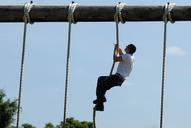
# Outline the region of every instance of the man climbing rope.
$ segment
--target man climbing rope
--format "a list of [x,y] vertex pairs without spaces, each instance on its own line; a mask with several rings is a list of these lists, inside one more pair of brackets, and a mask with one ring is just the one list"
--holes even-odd
[[106,102],[106,96],[105,98],[106,91],[110,89],[115,86],[121,86],[124,81],[126,77],[128,77],[133,68],[134,62],[134,57],[133,55],[136,51],[136,46],[132,44],[130,44],[124,49],[125,51],[125,55],[122,51],[118,44],[116,44],[115,47],[113,57],[114,62],[119,62],[117,70],[115,74],[108,76],[101,76],[98,78],[96,92],[97,99],[92,102],[95,104],[96,104],[94,108],[96,111],[104,111],[104,104],[102,103]]

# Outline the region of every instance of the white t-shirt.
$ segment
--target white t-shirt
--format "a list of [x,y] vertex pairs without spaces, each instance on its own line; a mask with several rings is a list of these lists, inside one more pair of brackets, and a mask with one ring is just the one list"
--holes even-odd
[[124,61],[120,62],[119,62],[116,73],[118,73],[124,78],[128,77],[132,70],[134,65],[134,56],[130,54],[126,53],[128,54],[123,54],[122,56],[122,60]]

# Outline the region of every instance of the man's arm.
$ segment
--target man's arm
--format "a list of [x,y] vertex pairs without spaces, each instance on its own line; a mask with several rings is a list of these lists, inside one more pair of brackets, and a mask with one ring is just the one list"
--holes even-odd
[[121,57],[123,54],[124,54],[121,49],[122,48],[118,48],[118,52]]
[[[123,53],[121,49],[120,50],[119,45],[116,44],[115,47],[113,57],[114,62],[119,62],[123,61],[122,57]],[[118,55],[119,52],[119,57]]]
[[122,56],[115,56],[114,58],[114,62],[122,62],[123,61]]

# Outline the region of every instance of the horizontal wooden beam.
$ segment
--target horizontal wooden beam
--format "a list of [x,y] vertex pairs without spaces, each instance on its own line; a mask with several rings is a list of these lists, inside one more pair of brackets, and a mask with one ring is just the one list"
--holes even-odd
[[[75,21],[80,22],[110,22],[114,21],[115,7],[116,6],[87,6],[79,5],[76,9],[74,14],[75,20]],[[164,12],[164,6],[159,5],[157,6],[134,6],[130,5],[132,6],[125,6],[123,10],[122,11],[122,16],[125,21],[130,22],[134,22],[141,21],[139,22],[150,21],[163,21],[162,17]],[[67,22],[68,6],[68,5],[51,6],[47,5],[35,5],[32,9],[30,15],[31,13],[31,21],[36,22]],[[0,22],[23,22],[23,14],[24,6],[22,5],[0,5]],[[175,6],[175,8],[173,9],[171,14],[174,21],[191,21],[191,6]]]

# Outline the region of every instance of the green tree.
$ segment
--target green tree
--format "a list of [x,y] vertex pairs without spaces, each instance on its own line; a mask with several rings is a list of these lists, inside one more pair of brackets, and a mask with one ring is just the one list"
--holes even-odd
[[[93,128],[93,123],[91,122],[84,121],[80,122],[79,120],[75,120],[74,118],[67,118],[66,121],[66,126],[63,128]],[[61,124],[56,126],[56,128],[62,128],[62,121]]]
[[22,128],[37,128],[28,123],[24,123],[26,124],[22,124]]
[[51,123],[47,123],[44,128],[55,128],[53,124]]
[[0,89],[0,128],[5,128],[9,127],[14,120],[14,115],[16,114],[17,108],[17,101],[15,100],[11,101],[10,99],[5,100],[6,95],[2,89]]

